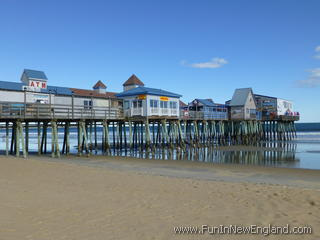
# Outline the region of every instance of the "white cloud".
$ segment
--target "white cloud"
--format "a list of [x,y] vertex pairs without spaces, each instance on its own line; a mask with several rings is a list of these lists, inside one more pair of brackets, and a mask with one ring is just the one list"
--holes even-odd
[[219,68],[228,63],[228,61],[222,58],[212,58],[211,60],[207,62],[203,62],[197,63],[187,64],[187,62],[185,60],[181,61],[181,64],[185,66],[188,66],[194,68]]
[[311,77],[318,78],[320,78],[320,68],[314,68],[316,69],[312,69],[308,71],[311,72]]
[[320,68],[315,68],[307,71],[311,73],[310,75],[307,79],[298,81],[297,82],[298,87],[310,88],[314,88],[315,87],[320,86]]
[[315,59],[320,59],[320,45],[315,48],[315,52],[319,53],[313,57],[317,58]]

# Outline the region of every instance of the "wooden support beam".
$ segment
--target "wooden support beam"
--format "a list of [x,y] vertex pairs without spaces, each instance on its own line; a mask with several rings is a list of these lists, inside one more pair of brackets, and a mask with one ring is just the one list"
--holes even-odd
[[37,123],[37,142],[38,150],[37,154],[40,155],[41,153],[41,123],[39,120]]
[[9,123],[7,120],[6,125],[6,156],[10,155],[9,154]]

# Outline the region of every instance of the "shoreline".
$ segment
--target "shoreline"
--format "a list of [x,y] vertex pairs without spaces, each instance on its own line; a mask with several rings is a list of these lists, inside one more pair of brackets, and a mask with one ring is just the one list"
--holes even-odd
[[[49,155],[43,156],[32,155],[26,158],[10,156],[9,158],[15,159],[43,161],[60,163],[113,170],[119,171],[123,171],[154,176],[164,176],[174,178],[180,178],[210,181],[237,182],[261,184],[280,185],[312,189],[320,189],[320,170],[314,169],[292,168],[267,166],[244,164],[203,162],[187,160],[170,160],[115,156],[109,156],[93,155],[88,157],[84,156],[69,155],[58,158],[53,158]],[[6,156],[0,156],[0,161]]]

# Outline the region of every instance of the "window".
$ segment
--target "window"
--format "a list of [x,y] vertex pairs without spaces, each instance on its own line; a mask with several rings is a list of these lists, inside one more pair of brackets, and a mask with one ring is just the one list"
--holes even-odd
[[87,109],[91,109],[92,107],[92,101],[90,100],[84,100],[84,108]]
[[133,102],[133,108],[142,108],[142,100],[136,100],[134,101]]
[[124,100],[124,109],[129,109],[130,107],[130,101],[126,100],[125,102]]
[[168,102],[166,101],[160,101],[160,107],[163,108],[168,108]]
[[158,100],[150,99],[150,107],[153,108],[158,108]]
[[176,109],[177,107],[177,103],[173,101],[170,101],[170,108],[172,109]]

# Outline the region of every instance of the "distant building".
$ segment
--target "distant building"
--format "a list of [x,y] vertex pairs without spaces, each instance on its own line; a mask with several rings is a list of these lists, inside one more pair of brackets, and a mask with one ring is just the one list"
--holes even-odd
[[184,102],[180,100],[179,101],[179,106],[180,110],[187,110],[188,109],[188,105]]
[[266,119],[274,118],[277,114],[277,98],[273,97],[255,94],[254,93],[254,97],[256,102],[257,108],[257,112],[259,116],[259,120]]
[[59,106],[71,107],[72,103],[76,109],[89,109],[93,107],[118,107],[119,103],[119,99],[116,97],[114,92],[106,92],[106,86],[100,80],[93,86],[93,90],[53,86],[48,85],[48,79],[46,75],[43,71],[25,69],[22,74],[21,78],[21,82],[14,82],[0,81],[0,93],[2,98],[1,101],[19,104],[49,104]]
[[263,120],[267,120],[275,118],[279,116],[284,116],[293,115],[293,103],[290,101],[274,97],[255,94],[254,95],[257,105],[257,111],[261,112],[261,119]]
[[292,115],[293,113],[293,105],[292,101],[285,100],[283,99],[277,98],[277,115],[279,116]]
[[256,111],[257,107],[253,92],[251,88],[239,88],[241,89],[236,89],[231,100],[229,105],[230,107],[230,116],[231,120],[253,120],[257,119],[257,116]]
[[214,103],[212,99],[195,99],[188,105],[190,117],[194,117],[192,116],[195,115],[194,118],[195,117],[206,120],[226,120],[228,119],[228,115],[227,106],[224,104],[220,104]]
[[107,91],[107,85],[100,80],[95,83],[91,89],[85,89],[62,87],[48,85],[49,81],[45,73],[38,70],[24,69],[19,82],[0,81],[0,86],[1,106],[2,114],[22,114],[36,115],[41,113],[40,109],[48,109],[43,114],[51,115],[58,118],[63,116],[69,118],[81,118],[85,116],[104,117],[105,119],[114,118],[121,116],[130,117],[154,117],[191,119],[218,120],[268,120],[277,119],[284,120],[299,119],[299,113],[293,112],[293,104],[291,101],[269,96],[254,94],[251,88],[240,88],[235,90],[232,99],[223,104],[216,103],[211,99],[195,99],[187,105],[180,100],[181,95],[160,89],[145,87],[143,82],[135,75],[130,76],[123,84],[123,92],[119,93],[111,92]]
[[25,69],[22,74],[21,78],[21,82],[16,82],[0,81],[0,88],[1,100],[2,102],[21,103],[27,103],[31,104],[34,103],[49,104],[53,104],[56,96],[71,96],[72,92],[69,88],[64,87],[50,86],[47,84],[48,80],[44,72],[35,70]]
[[123,85],[125,90],[121,93],[116,94],[117,98],[123,99],[123,107],[124,113],[126,117],[139,116],[149,117],[152,116],[164,116],[178,118],[180,113],[179,108],[179,99],[181,95],[160,89],[151,88],[145,87],[141,80],[134,75],[132,75]]

